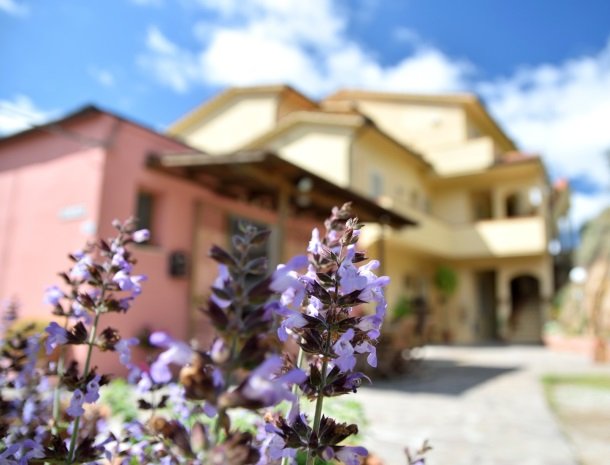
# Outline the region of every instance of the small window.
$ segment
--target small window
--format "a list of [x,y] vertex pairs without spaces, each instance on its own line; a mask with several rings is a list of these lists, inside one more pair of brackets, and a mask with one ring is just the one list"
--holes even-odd
[[369,180],[370,185],[369,186],[369,193],[372,198],[376,199],[380,197],[384,194],[383,183],[383,178],[379,172],[371,172]]
[[493,215],[492,197],[490,191],[476,191],[478,192],[473,192],[471,198],[472,202],[473,214],[473,218],[475,221],[482,220],[492,219]]
[[412,190],[410,193],[410,205],[415,208],[418,208],[419,206],[419,194],[417,190]]
[[[154,234],[153,224],[155,211],[155,196],[148,192],[139,192],[137,199],[136,213],[137,229],[148,229],[151,233],[151,238]],[[150,240],[145,243],[149,244]]]

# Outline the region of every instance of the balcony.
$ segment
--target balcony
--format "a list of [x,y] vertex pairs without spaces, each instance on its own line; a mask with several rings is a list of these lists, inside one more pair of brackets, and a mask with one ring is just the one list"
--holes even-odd
[[495,257],[501,257],[535,255],[546,253],[547,243],[546,227],[544,218],[540,216],[532,216],[530,217],[508,218],[492,220],[483,220],[472,224],[454,228],[452,236],[454,258]]
[[[450,259],[476,259],[527,256],[545,254],[547,249],[547,236],[544,216],[536,216],[485,220],[463,225],[450,225],[430,216],[420,212],[413,212],[412,216],[418,223],[417,227],[408,228],[395,232],[388,232],[387,239],[392,246],[402,247]],[[380,229],[367,227],[365,241],[369,243],[375,242],[379,237]]]
[[469,140],[453,146],[442,149],[429,150],[424,157],[433,165],[438,174],[445,176],[470,173],[486,169],[493,164],[495,155],[495,150],[493,142],[490,137],[481,137]]

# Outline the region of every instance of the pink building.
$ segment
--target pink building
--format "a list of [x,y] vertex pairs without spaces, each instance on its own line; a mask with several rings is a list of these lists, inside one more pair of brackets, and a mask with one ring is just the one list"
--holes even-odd
[[[205,321],[197,309],[207,296],[207,290],[216,273],[216,267],[206,254],[211,244],[226,246],[237,220],[242,217],[274,229],[269,256],[276,263],[295,253],[302,253],[312,229],[333,206],[352,199],[362,220],[375,221],[381,218],[394,225],[410,224],[409,220],[387,211],[360,196],[332,184],[268,152],[238,153],[222,157],[205,155],[177,140],[95,107],[87,106],[61,120],[0,139],[0,299],[14,298],[21,304],[21,317],[50,319],[50,308],[42,303],[43,289],[52,284],[62,284],[57,272],[67,270],[70,265],[67,254],[83,247],[89,239],[114,235],[111,220],[138,216],[143,226],[151,228],[152,238],[149,244],[138,246],[136,272],[149,275],[143,292],[127,315],[107,315],[102,324],[118,327],[124,337],[135,335],[146,329],[164,329],[175,337],[206,339]],[[100,357],[96,362],[102,366],[109,362]]]

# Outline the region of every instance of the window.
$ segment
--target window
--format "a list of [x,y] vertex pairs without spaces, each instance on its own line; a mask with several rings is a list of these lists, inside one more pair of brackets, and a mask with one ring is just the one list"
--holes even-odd
[[493,217],[491,191],[479,191],[473,193],[472,196],[473,217],[474,221],[490,219]]
[[369,184],[369,193],[372,198],[376,199],[382,196],[384,192],[383,191],[383,178],[379,172],[374,171],[370,173]]
[[[155,196],[148,192],[138,192],[136,212],[137,229],[147,229],[151,232],[151,236],[153,236],[154,229],[153,224],[155,212]],[[149,244],[150,240],[145,243]]]

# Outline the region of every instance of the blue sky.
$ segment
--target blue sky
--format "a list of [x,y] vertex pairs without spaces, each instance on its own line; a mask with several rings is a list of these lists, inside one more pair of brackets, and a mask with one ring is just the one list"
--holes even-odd
[[610,148],[610,1],[536,0],[491,1],[485,0],[199,0],[0,0],[0,52],[3,60],[0,75],[0,132],[10,132],[61,114],[87,103],[95,103],[161,130],[178,117],[227,86],[288,82],[315,99],[344,86],[396,91],[430,92],[478,92],[493,114],[524,151],[541,153],[547,161],[552,178],[569,177],[576,191],[573,201],[573,215],[578,224],[608,204],[609,170],[602,153]]

